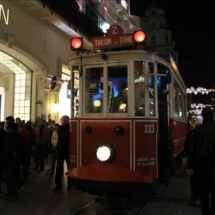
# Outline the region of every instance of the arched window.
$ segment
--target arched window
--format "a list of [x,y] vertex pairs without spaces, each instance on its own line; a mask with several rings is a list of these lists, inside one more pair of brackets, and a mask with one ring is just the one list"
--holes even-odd
[[154,30],[155,28],[155,23],[152,23],[151,26],[151,30]]
[[165,37],[165,43],[168,44],[169,42],[169,38],[167,34]]
[[156,38],[157,37],[153,36],[151,38],[151,43],[152,45],[156,44]]

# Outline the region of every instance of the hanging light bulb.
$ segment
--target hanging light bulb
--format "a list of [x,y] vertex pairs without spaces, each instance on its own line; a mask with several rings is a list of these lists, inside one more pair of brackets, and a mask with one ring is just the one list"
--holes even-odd
[[53,105],[52,103],[51,110],[55,113],[59,112],[60,107],[58,103],[54,103]]
[[56,113],[59,112],[60,108],[59,103],[58,105],[57,100],[56,96],[57,98],[56,91],[54,95],[55,95],[55,103],[51,105],[51,108],[52,112]]

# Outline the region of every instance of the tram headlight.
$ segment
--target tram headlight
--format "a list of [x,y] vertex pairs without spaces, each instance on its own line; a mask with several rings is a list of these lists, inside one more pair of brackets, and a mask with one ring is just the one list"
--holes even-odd
[[112,162],[115,157],[115,150],[113,146],[111,145],[113,144],[107,143],[100,143],[96,148],[96,156],[99,161],[104,163],[108,163]]
[[97,153],[95,154],[97,154],[97,158],[101,161],[107,161],[110,157],[111,153],[110,149],[106,146],[101,146],[97,149]]

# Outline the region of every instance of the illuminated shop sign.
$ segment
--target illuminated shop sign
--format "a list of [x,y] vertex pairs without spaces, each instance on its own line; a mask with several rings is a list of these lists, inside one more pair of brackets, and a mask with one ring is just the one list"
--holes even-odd
[[2,16],[3,17],[5,24],[8,25],[9,23],[9,9],[7,9],[7,15],[5,12],[3,5],[0,4],[0,22],[2,20]]

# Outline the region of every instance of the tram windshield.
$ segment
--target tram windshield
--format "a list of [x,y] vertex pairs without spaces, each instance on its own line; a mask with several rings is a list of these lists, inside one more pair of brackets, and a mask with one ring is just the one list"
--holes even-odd
[[102,113],[103,111],[103,91],[104,93],[103,87],[103,83],[101,79],[102,76],[103,78],[103,67],[98,67],[96,68],[88,68],[86,69],[85,82],[85,113]]
[[[155,104],[154,106],[155,100],[155,96],[154,91],[155,87],[154,80],[154,67],[153,63],[148,63],[148,66],[146,67],[146,62],[144,61],[135,61],[134,64],[134,96],[135,112],[135,116],[145,116],[146,114],[146,110],[148,110],[150,116],[155,116]],[[145,68],[148,68],[147,75],[148,73],[148,80],[146,85],[145,77],[146,79],[145,69]]]
[[109,66],[108,69],[108,112],[111,113],[124,113],[128,112],[128,83],[127,70],[127,66],[121,65],[123,66]]
[[[104,83],[104,76],[103,67],[89,68],[86,69],[85,82],[85,113],[103,113],[105,110],[108,113],[126,113],[128,110],[128,88],[127,65],[121,65],[119,66],[107,66],[107,83]],[[108,104],[104,108],[104,102]]]
[[134,95],[135,111],[135,115],[138,116],[145,116],[145,62],[143,61],[135,61],[134,64]]

